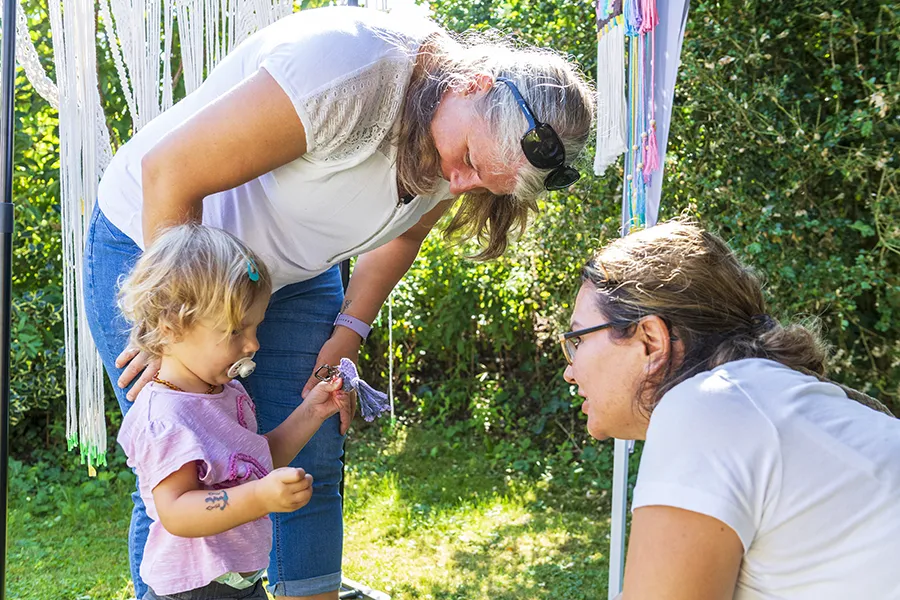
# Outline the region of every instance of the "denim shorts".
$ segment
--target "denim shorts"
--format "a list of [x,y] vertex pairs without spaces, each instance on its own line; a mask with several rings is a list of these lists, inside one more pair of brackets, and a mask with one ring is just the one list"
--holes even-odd
[[143,595],[142,600],[268,600],[261,580],[248,589],[239,590],[217,582],[212,582],[204,587],[184,592],[168,595],[158,595],[150,589]]
[[[336,591],[340,588],[343,527],[340,485],[342,473],[343,437],[339,432],[339,415],[329,418],[290,465],[304,469],[314,477],[313,496],[306,506],[292,513],[273,513],[273,547],[268,570],[269,591],[275,595],[304,596]],[[255,357],[257,368],[243,383],[256,403],[260,434],[274,429],[299,405],[303,386],[314,369],[318,352],[331,333],[334,319],[344,299],[339,269],[335,266],[317,277],[282,288],[273,294],[263,321],[257,332],[260,348]],[[128,343],[128,327],[115,302],[119,279],[133,267],[141,251],[133,241],[116,227],[95,207],[86,241],[83,274],[83,292],[89,326],[123,413],[128,411],[130,404],[116,382],[123,369],[115,368],[115,359]],[[140,576],[140,565],[151,521],[136,490],[132,495],[134,506],[129,533],[129,557],[136,598],[142,598],[147,589]]]

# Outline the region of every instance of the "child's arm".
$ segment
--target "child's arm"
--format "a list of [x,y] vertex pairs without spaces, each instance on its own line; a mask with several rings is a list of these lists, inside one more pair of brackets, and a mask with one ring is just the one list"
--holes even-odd
[[276,468],[288,465],[306,444],[327,418],[337,413],[353,396],[349,393],[342,391],[342,379],[338,377],[330,381],[324,381],[317,384],[302,402],[283,423],[265,435],[269,443],[273,464]]
[[301,469],[289,468],[276,469],[262,479],[249,482],[227,489],[217,490],[203,489],[198,479],[196,465],[192,462],[184,465],[157,485],[152,491],[155,505],[162,525],[170,534],[182,537],[204,537],[221,533],[257,519],[271,512],[291,512],[303,506],[309,501],[312,491],[312,477]]

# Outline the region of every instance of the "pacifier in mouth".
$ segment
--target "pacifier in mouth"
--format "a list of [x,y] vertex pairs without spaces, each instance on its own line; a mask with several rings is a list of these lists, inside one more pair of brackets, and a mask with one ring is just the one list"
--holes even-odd
[[238,377],[245,378],[251,375],[255,371],[256,363],[252,360],[252,356],[248,357],[244,357],[235,362],[228,370],[226,374],[228,377],[233,379]]

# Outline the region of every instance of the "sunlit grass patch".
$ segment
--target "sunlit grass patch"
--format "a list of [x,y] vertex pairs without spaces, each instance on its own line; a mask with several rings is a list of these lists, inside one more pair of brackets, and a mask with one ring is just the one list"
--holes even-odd
[[[436,428],[361,428],[348,438],[344,552],[344,572],[348,577],[391,594],[393,598],[571,600],[604,596],[607,584],[608,512],[595,494],[587,498],[583,489],[567,484],[562,476],[549,481],[546,474],[532,475],[514,470],[515,455],[488,450],[485,440]],[[127,555],[127,536],[133,478],[120,464],[92,479],[72,470],[41,464],[28,467],[16,463],[9,521],[8,598],[18,600],[124,600],[132,598]]]
[[[120,497],[113,496],[96,511],[85,510],[65,516],[61,514],[31,515],[25,498],[13,499],[9,514],[7,574],[7,597],[13,600],[125,600],[134,596],[129,572],[127,550],[127,534],[131,508],[129,493],[122,488]],[[65,505],[61,499],[60,510]]]
[[[607,582],[608,514],[553,510],[554,496],[543,483],[508,477],[504,470],[490,467],[482,445],[476,442],[447,442],[435,432],[399,430],[382,439],[370,432],[351,444],[346,492],[345,572],[351,577],[400,598],[492,598],[552,598],[561,600],[597,597],[605,593]],[[354,462],[354,452],[367,457]],[[372,449],[371,444],[385,444],[381,449]],[[585,502],[584,511],[594,510]]]

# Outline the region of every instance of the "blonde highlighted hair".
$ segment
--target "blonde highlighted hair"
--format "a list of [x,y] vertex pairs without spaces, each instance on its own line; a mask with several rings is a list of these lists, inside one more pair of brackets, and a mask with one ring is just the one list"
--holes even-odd
[[[169,228],[160,233],[150,248],[145,251],[130,274],[120,280],[118,304],[127,321],[131,324],[130,345],[153,356],[161,356],[165,346],[189,331],[200,319],[210,319],[227,330],[238,329],[252,306],[261,298],[269,299],[272,289],[271,276],[260,258],[229,232],[196,224],[185,224]],[[251,271],[259,277],[251,280]]]
[[526,227],[530,213],[537,211],[537,199],[544,191],[544,179],[551,170],[535,168],[525,159],[520,141],[528,128],[527,121],[508,87],[495,81],[497,77],[504,77],[515,83],[537,119],[551,125],[563,143],[568,163],[576,162],[592,132],[595,109],[595,92],[574,63],[559,52],[516,44],[494,32],[471,32],[458,38],[442,32],[432,35],[421,48],[402,110],[397,140],[398,148],[397,167],[400,184],[409,192],[430,194],[441,176],[440,161],[430,129],[432,119],[442,97],[448,91],[461,91],[481,73],[494,77],[494,85],[477,106],[497,144],[496,161],[507,164],[519,164],[514,193],[498,196],[486,190],[467,192],[444,234],[465,239],[475,237],[483,248],[475,258],[485,260],[500,257],[508,247],[510,234],[520,235]]

